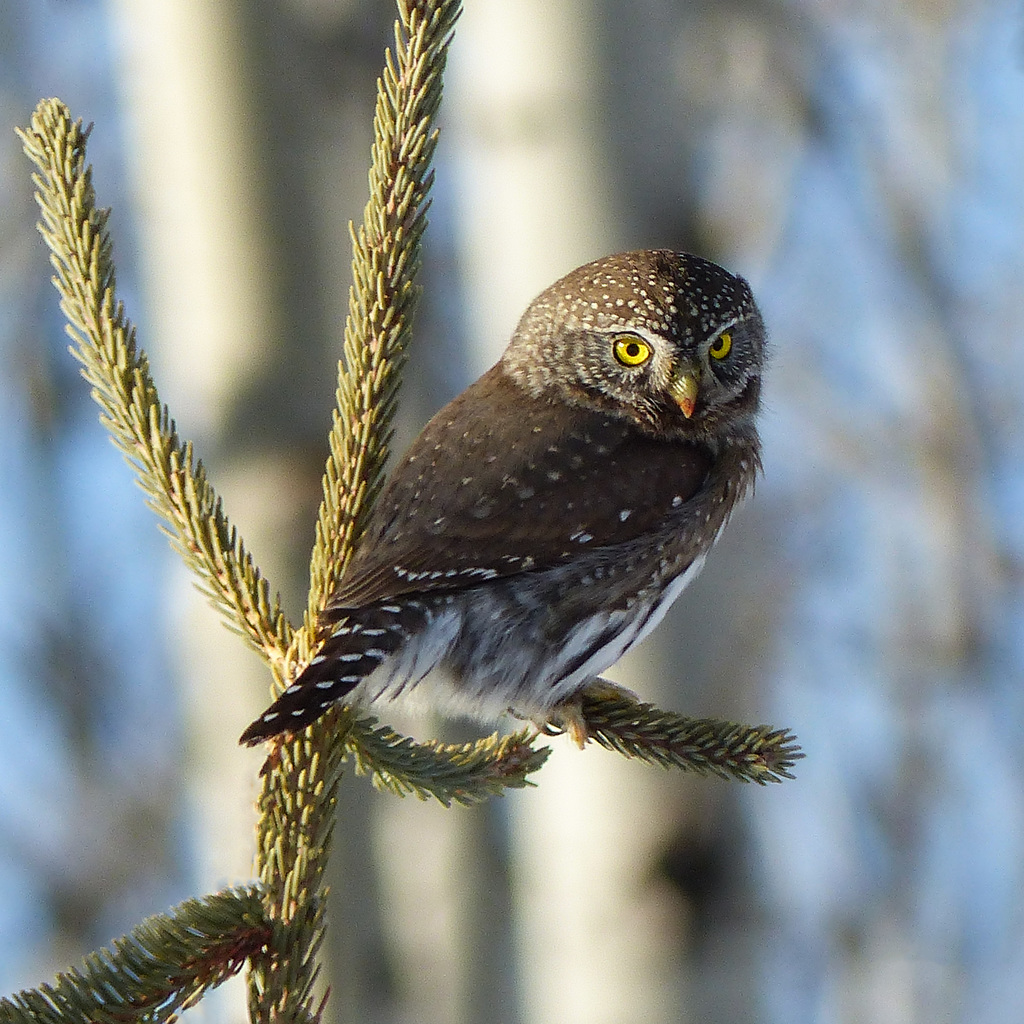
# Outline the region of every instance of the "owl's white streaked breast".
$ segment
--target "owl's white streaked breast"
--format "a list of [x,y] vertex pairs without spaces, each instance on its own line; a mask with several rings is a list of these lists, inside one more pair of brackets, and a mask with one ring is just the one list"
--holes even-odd
[[[496,601],[492,592],[482,588],[475,594],[467,617],[461,607],[464,596],[452,597],[430,614],[428,626],[415,638],[377,668],[352,695],[359,701],[390,700],[472,718],[492,719],[511,709],[523,717],[544,720],[556,704],[572,697],[583,686],[607,670],[660,623],[670,606],[703,568],[706,555],[701,555],[657,594],[640,596],[626,607],[594,613],[575,625],[558,649],[518,641],[523,629],[533,633],[543,629],[544,609],[539,601],[513,608],[506,600]],[[470,642],[475,655],[469,663],[446,667],[445,662],[460,638]],[[497,619],[506,618],[506,630],[481,630],[473,626]]]

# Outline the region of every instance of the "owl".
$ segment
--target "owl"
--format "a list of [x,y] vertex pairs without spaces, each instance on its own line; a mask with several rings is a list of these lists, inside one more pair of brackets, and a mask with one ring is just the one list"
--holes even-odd
[[352,558],[322,613],[320,647],[295,680],[240,738],[247,745],[307,727],[337,701],[365,704],[417,691],[441,710],[490,720],[504,713],[567,729],[581,746],[587,738],[580,693],[652,630],[697,572],[760,468],[757,420],[765,351],[764,325],[748,284],[710,261],[674,251],[648,250],[613,255],[579,267],[545,290],[528,306],[499,362],[433,417],[392,472]]

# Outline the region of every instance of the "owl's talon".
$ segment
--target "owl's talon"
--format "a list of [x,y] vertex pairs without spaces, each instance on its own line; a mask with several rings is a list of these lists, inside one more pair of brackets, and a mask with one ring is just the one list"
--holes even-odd
[[563,727],[555,721],[544,720],[539,719],[530,719],[531,723],[536,731],[537,736],[551,737],[560,735],[565,731]]
[[577,717],[571,718],[566,724],[565,731],[579,749],[583,750],[590,738],[587,725],[581,714]]
[[602,678],[596,678],[573,697],[556,705],[549,720],[538,725],[539,731],[547,735],[566,734],[582,751],[590,739],[590,733],[583,709],[584,698],[595,700],[607,699],[637,701],[637,696],[633,691]]
[[548,735],[566,734],[580,750],[584,749],[589,739],[589,731],[583,714],[581,698],[578,696],[572,700],[558,704],[552,713],[552,717],[544,724],[544,732]]

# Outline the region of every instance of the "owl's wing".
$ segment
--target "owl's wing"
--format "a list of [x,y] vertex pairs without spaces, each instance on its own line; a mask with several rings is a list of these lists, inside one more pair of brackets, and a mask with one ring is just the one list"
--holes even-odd
[[531,399],[496,366],[434,417],[396,469],[376,505],[363,538],[326,610],[328,614],[405,594],[464,588],[490,579],[549,568],[569,562],[586,550],[621,544],[658,529],[702,487],[711,466],[711,453],[701,445],[646,437],[623,420],[556,403]]

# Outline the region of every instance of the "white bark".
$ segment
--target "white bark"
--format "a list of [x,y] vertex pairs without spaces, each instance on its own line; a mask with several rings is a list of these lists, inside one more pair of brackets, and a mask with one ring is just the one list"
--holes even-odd
[[[496,360],[525,306],[537,292],[579,264],[621,248],[621,234],[608,184],[598,85],[601,73],[592,30],[600,11],[594,3],[550,3],[545,0],[473,0],[464,13],[451,63],[446,140],[456,165],[460,238],[476,371]],[[581,753],[558,739],[551,759],[538,778],[539,788],[508,798],[525,1020],[532,1024],[601,1024],[631,1020],[654,1024],[684,1019],[672,995],[673,904],[662,901],[650,882],[652,854],[664,818],[656,812],[665,779],[594,748]]]
[[[269,243],[258,197],[266,190],[258,176],[257,141],[238,12],[232,4],[195,0],[119,0],[114,5],[120,51],[119,65],[141,246],[146,315],[141,334],[162,393],[184,436],[196,439],[200,451],[223,440],[224,418],[239,388],[256,374],[278,335],[278,307],[268,283]],[[172,649],[185,690],[188,749],[186,777],[194,812],[195,879],[201,892],[252,879],[254,807],[262,750],[241,750],[231,739],[260,709],[268,690],[268,671],[220,622],[182,567],[168,611]],[[213,477],[232,518],[272,579],[280,527],[271,512],[293,488],[287,468],[224,466]],[[236,977],[213,999],[231,1019],[240,1019],[244,1002],[244,980]]]

